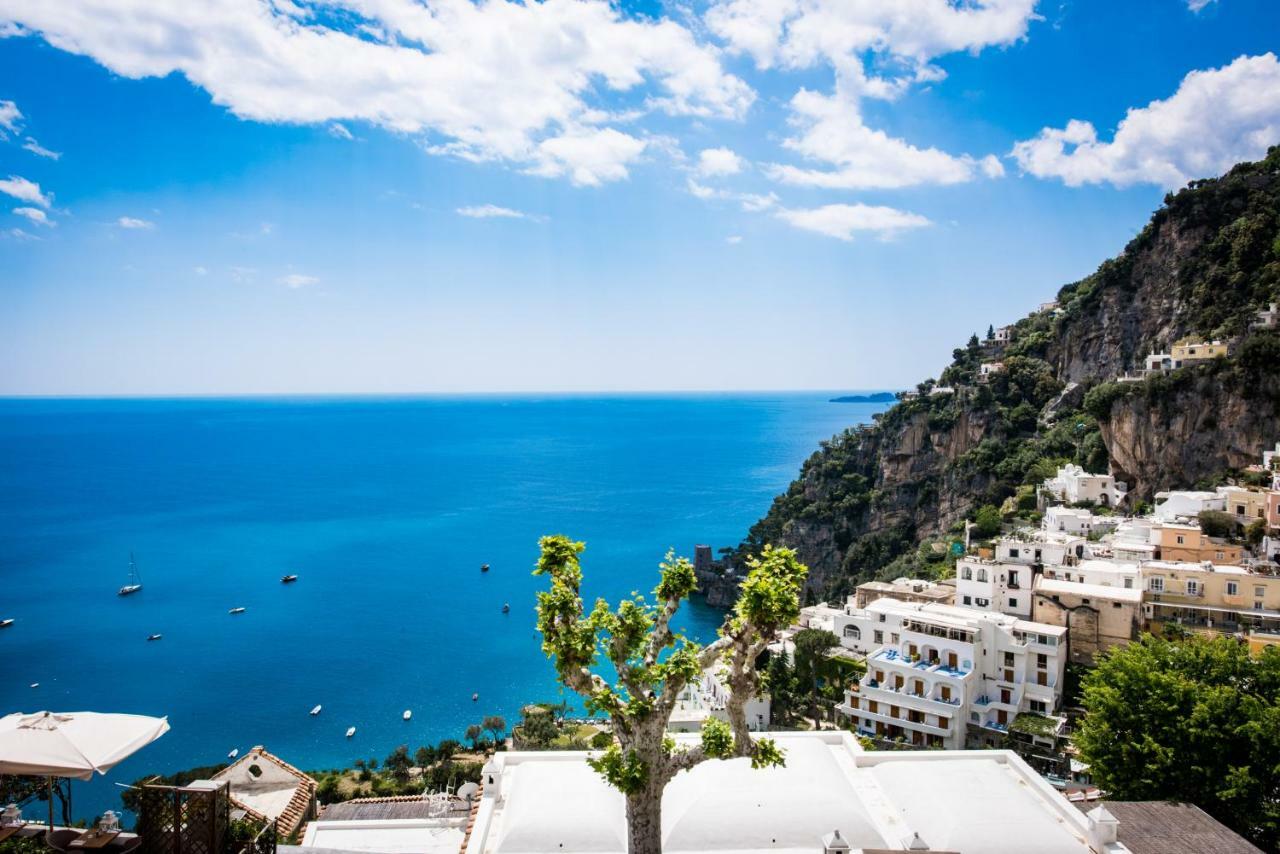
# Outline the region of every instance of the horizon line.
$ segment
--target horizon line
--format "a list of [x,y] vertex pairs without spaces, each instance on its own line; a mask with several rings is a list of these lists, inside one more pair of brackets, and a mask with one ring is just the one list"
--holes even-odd
[[294,398],[381,398],[575,396],[585,397],[679,395],[782,394],[863,394],[900,392],[902,388],[807,388],[721,388],[678,389],[564,390],[550,389],[532,390],[418,391],[325,391],[233,392],[77,393],[0,393],[0,401],[39,400],[196,400]]

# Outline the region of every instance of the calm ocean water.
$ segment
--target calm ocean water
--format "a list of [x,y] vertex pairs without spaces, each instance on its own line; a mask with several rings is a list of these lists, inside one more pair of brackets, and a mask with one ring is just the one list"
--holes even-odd
[[[461,734],[467,725],[495,712],[514,722],[523,703],[561,697],[534,630],[533,597],[542,584],[530,574],[539,535],[559,531],[584,540],[588,594],[614,597],[653,587],[657,562],[669,546],[691,556],[695,542],[733,545],[821,440],[885,407],[827,403],[828,393],[582,397],[275,398],[212,400],[0,400],[0,616],[17,622],[0,633],[0,713],[46,709],[116,711],[168,716],[173,730],[102,780],[75,786],[75,813],[88,817],[119,804],[113,782],[222,761],[230,750],[262,744],[303,768],[332,767]],[[720,615],[697,605],[683,615],[685,630],[702,639],[712,636]],[[145,587],[139,594],[120,598],[132,551]],[[300,575],[297,584],[281,585],[285,572]]]

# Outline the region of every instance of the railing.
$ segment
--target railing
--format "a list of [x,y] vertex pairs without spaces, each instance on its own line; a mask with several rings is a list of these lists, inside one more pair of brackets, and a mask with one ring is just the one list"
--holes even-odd
[[278,830],[276,821],[272,821],[264,825],[252,839],[245,843],[240,849],[241,854],[276,854],[278,839]]

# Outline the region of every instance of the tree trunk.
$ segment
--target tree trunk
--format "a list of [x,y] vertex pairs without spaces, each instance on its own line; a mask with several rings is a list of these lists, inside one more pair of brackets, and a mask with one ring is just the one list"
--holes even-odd
[[662,848],[661,808],[662,804],[662,787],[645,786],[641,791],[627,797],[626,806],[629,836],[628,845],[628,854],[661,854]]

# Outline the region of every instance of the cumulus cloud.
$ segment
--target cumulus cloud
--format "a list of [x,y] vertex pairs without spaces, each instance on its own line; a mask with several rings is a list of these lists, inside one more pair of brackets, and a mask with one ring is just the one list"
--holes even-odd
[[1187,0],[1187,6],[1193,13],[1197,13],[1213,3],[1216,0]]
[[1190,180],[1219,174],[1237,162],[1259,158],[1280,139],[1280,63],[1273,52],[1254,57],[1242,56],[1224,67],[1188,73],[1172,96],[1128,111],[1109,142],[1099,139],[1097,129],[1089,121],[1073,119],[1062,128],[1045,128],[1034,138],[1016,143],[1011,153],[1023,172],[1043,178],[1058,178],[1070,186],[1105,183],[1120,187],[1147,182],[1174,190]]
[[696,168],[698,174],[705,177],[727,176],[739,173],[744,168],[744,160],[731,149],[723,147],[705,149],[700,152]]
[[14,101],[0,100],[0,139],[6,139],[9,133],[17,134],[21,127],[22,114]]
[[38,141],[31,137],[27,137],[22,147],[26,150],[41,157],[54,160],[59,160],[61,156],[61,152],[56,152],[46,148],[39,144]]
[[354,136],[342,123],[334,122],[328,126],[328,133],[333,137],[344,140],[353,140]]
[[456,213],[464,217],[481,219],[488,218],[500,218],[523,219],[532,218],[527,214],[521,211],[492,204],[461,207],[456,209]]
[[50,227],[56,224],[49,218],[45,211],[39,208],[31,207],[18,207],[13,210],[14,214],[21,216],[38,225]]
[[775,215],[795,227],[850,242],[858,232],[871,233],[882,239],[890,238],[905,230],[923,227],[931,224],[928,219],[920,215],[883,206],[860,204],[832,204],[810,209],[779,209]]
[[725,238],[727,243],[731,245],[736,245],[742,243],[742,237],[739,235],[731,235]]
[[20,176],[11,175],[8,179],[0,179],[0,192],[22,201],[30,203],[46,209],[51,206],[51,196],[42,192],[38,184]]
[[291,289],[298,289],[310,286],[318,283],[320,279],[314,276],[296,273],[292,273],[279,278],[278,282]]
[[797,132],[783,144],[804,158],[824,165],[818,168],[773,164],[766,171],[773,179],[799,185],[847,189],[904,187],[922,184],[953,184],[984,175],[997,178],[1002,171],[996,158],[949,154],[932,147],[920,147],[865,125],[861,104],[865,98],[895,99],[913,86],[941,81],[946,73],[931,60],[950,53],[1011,44],[1023,38],[1034,15],[1035,0],[975,0],[961,4],[940,0],[898,0],[892,3],[849,2],[845,0],[720,0],[705,14],[708,27],[727,42],[732,50],[752,57],[759,68],[805,69],[824,64],[835,70],[836,84],[830,95],[801,89],[791,101],[792,123]]
[[154,228],[154,223],[150,221],[138,218],[127,216],[121,216],[115,223],[121,228],[131,230],[144,230]]
[[690,178],[687,185],[690,193],[697,198],[705,200],[726,200],[738,203],[745,212],[759,212],[767,210],[775,206],[779,202],[779,197],[771,192],[767,194],[757,194],[717,188],[704,185]]
[[180,73],[240,117],[269,122],[316,123],[363,121],[397,132],[424,136],[429,150],[479,160],[512,162],[544,175],[565,175],[578,184],[591,185],[627,177],[626,165],[643,147],[643,141],[600,124],[612,118],[597,103],[607,95],[623,93],[647,110],[694,117],[741,117],[756,96],[748,85],[722,68],[717,47],[701,43],[675,20],[629,17],[607,0],[546,0],[542,2],[440,0],[429,5],[413,0],[326,0],[324,18],[295,3],[233,0],[157,4],[149,0],[62,0],[52,3],[0,0],[0,22],[32,30],[60,49],[87,56],[124,77],[139,78]]

